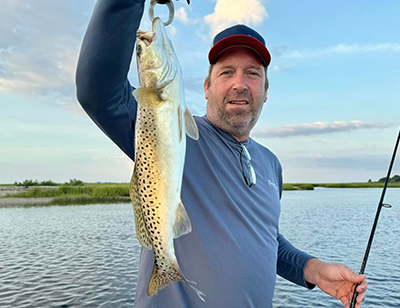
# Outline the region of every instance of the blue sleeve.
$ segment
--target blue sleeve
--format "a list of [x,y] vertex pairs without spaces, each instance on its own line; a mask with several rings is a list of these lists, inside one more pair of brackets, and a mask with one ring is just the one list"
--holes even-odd
[[[311,289],[316,286],[305,281],[304,274],[304,269],[308,261],[313,257],[307,254],[296,248],[287,240],[286,240],[282,234],[278,233],[278,250],[277,273],[278,275],[292,282],[297,284]],[[282,168],[279,162],[278,166],[277,175],[278,175],[280,198],[282,198],[283,186]]]
[[124,152],[133,160],[134,154],[134,121],[136,117],[137,104],[131,93],[134,88],[130,84],[127,77],[132,57],[136,35],[144,10],[144,0],[99,0],[96,5],[83,40],[77,67],[76,77],[77,97],[84,110],[105,134]]
[[278,250],[278,254],[277,271],[278,275],[292,282],[297,284],[311,289],[316,286],[305,281],[304,274],[304,269],[308,261],[313,257],[301,251],[293,246],[290,242],[285,239],[283,235],[279,234],[278,237],[279,246]]

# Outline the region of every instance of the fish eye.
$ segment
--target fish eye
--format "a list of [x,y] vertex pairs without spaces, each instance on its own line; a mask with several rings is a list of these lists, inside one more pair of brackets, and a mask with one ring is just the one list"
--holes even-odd
[[138,44],[136,50],[138,51],[136,52],[138,57],[140,57],[140,56],[142,52],[142,47],[139,45]]

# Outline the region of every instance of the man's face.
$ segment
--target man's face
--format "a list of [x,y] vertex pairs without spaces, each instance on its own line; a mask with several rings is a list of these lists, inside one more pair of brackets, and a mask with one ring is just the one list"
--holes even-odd
[[255,52],[248,48],[242,47],[233,47],[223,52],[218,59],[214,66],[210,75],[210,81],[208,86],[206,80],[204,85],[205,89],[205,97],[207,100],[207,117],[212,124],[220,128],[233,136],[240,142],[248,139],[250,131],[256,123],[261,112],[263,104],[267,101],[267,91],[265,88],[265,70],[260,58]]

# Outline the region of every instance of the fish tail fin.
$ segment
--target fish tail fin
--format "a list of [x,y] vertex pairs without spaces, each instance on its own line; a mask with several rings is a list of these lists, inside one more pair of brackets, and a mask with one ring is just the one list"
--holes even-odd
[[205,301],[205,294],[196,288],[196,282],[186,279],[181,271],[177,262],[170,270],[169,272],[161,274],[157,272],[156,266],[154,264],[153,268],[148,288],[148,294],[150,297],[157,294],[159,290],[163,289],[165,287],[169,285],[169,280],[174,281],[182,281],[186,283],[196,294],[204,303]]
[[183,278],[183,281],[194,291],[201,301],[206,302],[205,298],[206,296],[206,295],[195,287],[197,284],[196,282],[188,280],[184,277],[182,273],[181,274]]
[[153,268],[148,287],[148,296],[152,296],[157,294],[159,290],[163,289],[165,287],[169,284],[169,281],[166,275],[161,274],[157,273],[156,267],[154,264]]

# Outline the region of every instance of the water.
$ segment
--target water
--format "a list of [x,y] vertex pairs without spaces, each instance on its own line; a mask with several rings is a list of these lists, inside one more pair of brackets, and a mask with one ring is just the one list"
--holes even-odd
[[[320,188],[313,191],[302,191],[284,192],[282,207],[280,229],[281,233],[297,247],[323,260],[344,263],[358,272],[360,268],[375,216],[378,203],[380,199],[381,189],[332,189]],[[365,272],[368,276],[369,285],[365,302],[361,307],[400,307],[400,248],[399,244],[400,234],[400,189],[388,189],[386,193],[385,202],[393,205],[392,209],[382,209],[379,221]],[[343,307],[339,300],[331,298],[316,287],[312,292],[288,282],[279,277],[277,282],[274,303],[274,307]]]
[[[0,208],[0,308],[31,307],[133,307],[140,247],[134,235],[133,211],[130,204],[66,206],[18,208]],[[283,197],[280,230],[294,245],[326,261],[343,262],[358,271],[361,263],[380,196],[381,189],[320,189],[312,191],[285,191]],[[369,289],[363,307],[400,307],[400,247],[398,243],[400,236],[400,189],[388,189],[385,201],[394,205],[392,209],[382,211],[367,267]],[[340,301],[332,299],[317,288],[310,291],[278,278],[273,307],[342,307]]]
[[114,307],[133,307],[133,296],[136,285],[137,269],[140,245],[134,236],[133,212],[130,204],[118,204],[116,205],[105,205],[27,208],[0,209],[0,307]]

